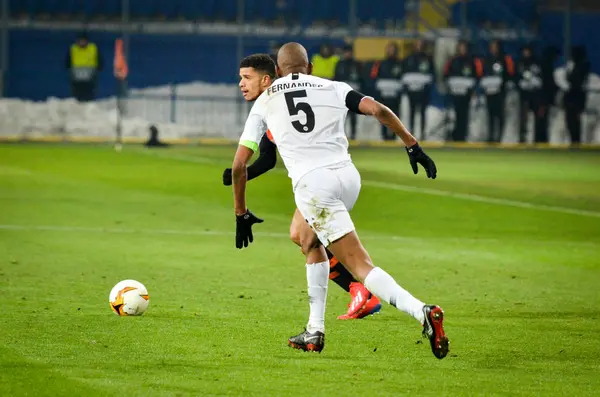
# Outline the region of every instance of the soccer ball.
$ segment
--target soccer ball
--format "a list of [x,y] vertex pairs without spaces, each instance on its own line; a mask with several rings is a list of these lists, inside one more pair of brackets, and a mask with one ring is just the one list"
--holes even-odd
[[123,280],[116,284],[112,289],[109,296],[109,303],[112,310],[119,316],[134,316],[141,315],[147,310],[149,302],[149,295],[145,286],[139,282],[134,280]]

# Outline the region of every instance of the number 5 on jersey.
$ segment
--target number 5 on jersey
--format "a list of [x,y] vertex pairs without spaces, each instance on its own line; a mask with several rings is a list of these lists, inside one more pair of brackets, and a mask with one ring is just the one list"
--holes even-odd
[[307,98],[307,94],[306,90],[299,90],[285,93],[285,99],[290,116],[298,116],[301,110],[306,116],[306,123],[304,124],[297,120],[292,121],[292,125],[299,133],[308,133],[312,132],[315,126],[315,115],[312,108],[308,103],[300,101],[295,103],[295,99],[300,98]]

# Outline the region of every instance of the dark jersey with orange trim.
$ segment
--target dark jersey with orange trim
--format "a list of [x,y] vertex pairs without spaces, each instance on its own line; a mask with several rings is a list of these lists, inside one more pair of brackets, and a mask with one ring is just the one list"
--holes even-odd
[[511,55],[502,55],[500,56],[490,56],[485,58],[482,63],[483,67],[482,76],[480,84],[486,95],[493,95],[500,94],[505,92],[506,84],[509,80],[513,79],[515,75],[515,67]]
[[388,99],[399,100],[402,93],[402,84],[401,80],[402,76],[402,63],[396,59],[384,59],[386,60],[373,62],[370,72],[370,77],[373,81],[373,84],[379,98],[384,100]]
[[247,179],[250,180],[255,178],[265,173],[276,166],[277,158],[276,147],[271,132],[267,129],[267,133],[263,136],[259,145],[259,156],[247,169]]
[[274,139],[270,130],[267,130],[266,135],[269,141],[273,143],[273,144],[275,143]]

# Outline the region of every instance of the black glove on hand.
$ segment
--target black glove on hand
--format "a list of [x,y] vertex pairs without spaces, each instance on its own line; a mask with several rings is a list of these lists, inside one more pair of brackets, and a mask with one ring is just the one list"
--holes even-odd
[[223,181],[223,185],[227,186],[231,186],[232,184],[232,169],[230,168],[226,168],[223,173],[223,177],[222,175]]
[[418,164],[421,164],[425,170],[428,178],[436,179],[437,174],[437,170],[436,166],[434,162],[422,149],[418,143],[408,148],[407,146],[406,150],[408,154],[410,163],[414,174],[418,174]]
[[241,249],[244,247],[248,247],[248,244],[253,242],[252,225],[256,223],[262,223],[263,219],[258,218],[248,210],[245,214],[236,216],[236,248]]

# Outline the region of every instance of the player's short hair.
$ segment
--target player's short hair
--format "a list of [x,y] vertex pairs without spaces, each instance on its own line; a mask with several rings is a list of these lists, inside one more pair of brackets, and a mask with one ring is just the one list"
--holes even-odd
[[257,71],[269,75],[272,79],[276,79],[276,67],[274,62],[270,55],[266,54],[254,54],[244,58],[240,64],[240,68],[244,68],[249,67],[253,68]]

